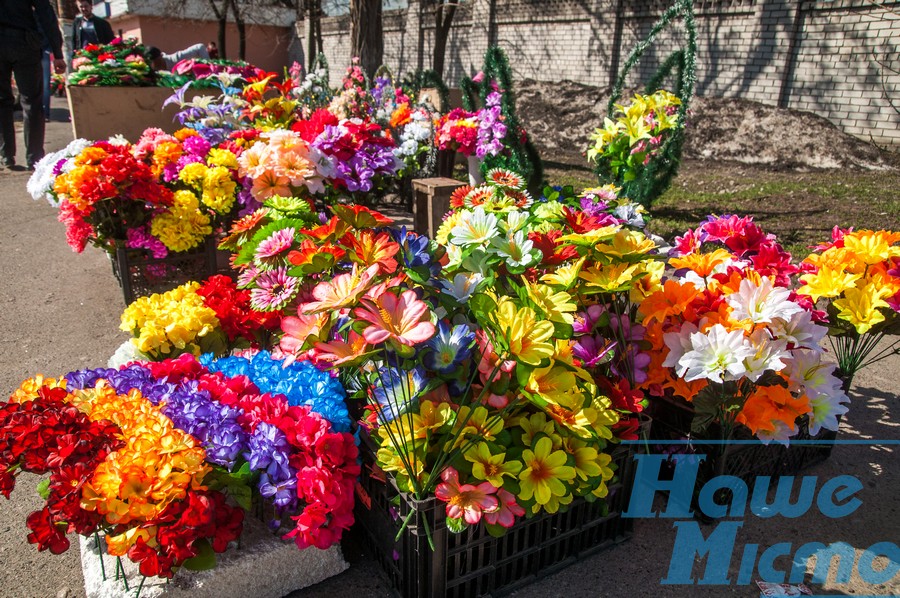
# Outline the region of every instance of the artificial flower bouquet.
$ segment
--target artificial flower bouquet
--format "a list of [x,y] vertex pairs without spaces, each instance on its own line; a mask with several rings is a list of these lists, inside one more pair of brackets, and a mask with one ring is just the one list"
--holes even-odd
[[812,300],[791,290],[792,278],[798,270],[773,235],[767,235],[748,217],[710,217],[705,223],[678,238],[669,256],[667,274],[661,287],[640,303],[639,310],[646,339],[652,344],[650,368],[641,388],[654,397],[674,396],[690,402],[694,415],[690,435],[727,441],[745,431],[765,443],[776,442],[787,446],[802,424],[813,437],[822,430],[836,431],[848,399],[820,344],[828,329],[817,322]]
[[123,364],[134,360],[155,361],[176,357],[184,353],[196,355],[209,354],[220,356],[236,349],[265,348],[271,344],[270,335],[279,328],[281,316],[280,312],[263,312],[252,310],[250,292],[236,287],[234,282],[227,276],[215,275],[202,283],[190,282],[166,292],[139,298],[129,305],[122,314],[120,328],[134,337],[124,344],[114,357],[114,361]]
[[460,153],[467,157],[475,154],[478,137],[479,126],[477,113],[468,112],[460,108],[455,108],[448,113],[440,117],[435,130],[435,145],[440,150],[447,150]]
[[638,191],[637,185],[652,161],[662,159],[661,149],[669,143],[671,136],[681,133],[685,124],[680,121],[678,112],[681,101],[677,96],[663,89],[648,95],[635,94],[630,104],[624,105],[616,104],[615,120],[604,118],[604,126],[595,130],[591,137],[591,144],[587,150],[587,158],[594,166],[601,183],[611,183],[624,188],[625,194],[638,199],[633,193]]
[[451,210],[437,233],[436,240],[447,252],[445,275],[457,285],[478,284],[518,297],[526,297],[547,314],[554,326],[553,339],[570,347],[574,363],[611,399],[620,419],[613,428],[618,438],[636,439],[640,413],[646,403],[637,385],[645,380],[650,359],[643,340],[644,329],[635,321],[637,302],[656,287],[662,270],[657,244],[639,230],[643,225],[640,209],[618,195],[614,187],[589,189],[577,195],[571,188],[547,188],[537,202],[526,191],[523,177],[501,168],[488,171],[485,185],[460,187],[451,198]]
[[59,220],[66,224],[67,242],[79,254],[90,243],[112,254],[119,248],[143,250],[156,259],[166,258],[170,252],[184,252],[198,248],[220,227],[228,223],[235,212],[251,198],[245,193],[237,172],[237,157],[241,152],[243,139],[227,140],[215,147],[194,131],[185,129],[172,136],[157,129],[148,129],[134,146],[120,139],[90,143],[79,139],[58,152],[49,154],[39,162],[28,185],[33,197],[46,199],[59,210]]
[[883,230],[878,231],[834,228],[831,241],[818,246],[800,265],[802,286],[796,291],[811,302],[824,304],[824,319],[841,375],[845,383],[844,389],[849,390],[854,376],[860,369],[900,351],[900,340],[886,338],[900,333],[900,237],[900,233]]
[[245,61],[239,60],[213,59],[186,59],[178,62],[171,69],[172,77],[181,85],[190,82],[192,88],[209,88],[217,86],[216,79],[217,75],[225,73],[240,81],[247,81],[262,74],[262,70]]
[[0,492],[8,498],[21,471],[51,476],[37,487],[46,503],[28,517],[29,541],[58,555],[69,548],[68,531],[84,535],[104,534],[108,553],[138,562],[141,575],[171,577],[179,568],[198,569],[214,567],[216,553],[224,551],[242,532],[245,511],[250,511],[255,496],[273,502],[278,518],[290,513],[292,520],[284,537],[303,547],[329,548],[352,523],[353,483],[359,471],[342,390],[331,375],[304,363],[286,371],[266,352],[218,360],[206,355],[201,362],[190,354],[156,363],[134,363],[119,369],[80,370],[59,379],[28,379],[0,408]]
[[154,86],[155,82],[152,71],[146,60],[146,48],[135,39],[124,39],[117,37],[106,45],[89,44],[77,51],[72,62],[72,72],[68,78],[69,85],[88,86]]
[[327,62],[321,53],[316,59],[309,72],[304,75],[300,64],[295,61],[288,73],[294,84],[291,92],[298,101],[302,118],[308,118],[316,109],[327,108],[334,94],[329,83],[329,70]]

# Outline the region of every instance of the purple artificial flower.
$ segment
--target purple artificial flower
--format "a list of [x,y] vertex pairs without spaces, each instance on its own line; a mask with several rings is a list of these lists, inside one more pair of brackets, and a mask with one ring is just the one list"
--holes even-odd
[[606,339],[599,335],[595,336],[585,335],[578,339],[572,349],[572,354],[583,362],[583,367],[589,368],[607,361],[613,357],[612,352],[617,345],[616,341]]
[[187,154],[192,154],[201,159],[207,155],[211,147],[210,143],[207,140],[200,136],[193,135],[186,138],[183,142],[183,148]]

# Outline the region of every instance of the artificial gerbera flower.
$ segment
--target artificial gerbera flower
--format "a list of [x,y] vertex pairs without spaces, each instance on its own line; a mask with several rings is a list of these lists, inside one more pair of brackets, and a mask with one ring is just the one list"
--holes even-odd
[[399,296],[390,292],[385,292],[375,299],[364,299],[361,306],[355,309],[353,313],[357,317],[370,323],[362,332],[368,343],[376,344],[389,340],[409,346],[425,341],[434,335],[435,328],[429,319],[430,310],[427,304],[417,298],[415,291],[405,290]]
[[296,295],[300,288],[300,280],[287,274],[286,268],[281,267],[270,271],[261,273],[255,280],[256,288],[251,290],[251,306],[255,309],[261,311],[272,311],[285,308]]
[[467,523],[474,525],[480,522],[483,513],[499,510],[499,502],[495,495],[498,488],[487,482],[476,485],[464,484],[460,485],[457,471],[452,467],[447,467],[441,475],[443,482],[437,485],[435,492],[437,498],[448,503],[446,508],[447,516],[456,519],[464,518]]
[[295,237],[296,232],[294,228],[289,227],[275,231],[270,236],[263,240],[258,244],[254,253],[254,264],[263,269],[274,267],[284,262],[285,254],[292,247]]
[[393,367],[384,367],[379,369],[376,381],[372,389],[372,393],[377,405],[379,420],[384,423],[390,422],[403,413],[417,402],[420,394],[426,383],[424,371],[420,366],[403,371]]
[[510,170],[502,168],[496,168],[489,170],[486,174],[486,180],[497,186],[507,190],[518,191],[523,189],[525,185],[525,181],[522,176]]

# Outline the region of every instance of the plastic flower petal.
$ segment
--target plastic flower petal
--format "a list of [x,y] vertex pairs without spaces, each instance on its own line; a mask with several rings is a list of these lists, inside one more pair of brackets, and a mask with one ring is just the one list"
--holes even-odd
[[362,333],[369,344],[377,344],[391,339],[403,345],[413,345],[424,341],[434,336],[435,328],[429,319],[430,311],[428,305],[419,299],[413,290],[405,290],[398,296],[390,292],[385,292],[376,299],[364,299],[361,306],[354,310],[354,316],[371,323]]

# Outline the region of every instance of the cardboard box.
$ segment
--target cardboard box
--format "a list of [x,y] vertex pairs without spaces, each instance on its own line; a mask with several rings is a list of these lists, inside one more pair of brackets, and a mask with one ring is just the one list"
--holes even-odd
[[[68,86],[67,94],[74,136],[92,140],[102,140],[114,135],[121,134],[130,142],[135,143],[145,129],[155,127],[171,133],[182,127],[174,118],[178,111],[178,106],[170,105],[163,109],[162,104],[174,93],[175,89],[160,87],[108,87]],[[201,95],[215,95],[219,90],[191,90],[185,95],[188,99]]]

